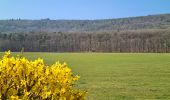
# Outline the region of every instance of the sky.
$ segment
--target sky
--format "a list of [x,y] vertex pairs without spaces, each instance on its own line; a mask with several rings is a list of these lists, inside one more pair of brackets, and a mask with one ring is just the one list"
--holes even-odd
[[54,19],[101,19],[120,18],[127,17],[140,16],[160,14],[170,13],[170,0],[0,0],[0,19],[15,19],[19,18],[24,19],[43,19],[47,18]]

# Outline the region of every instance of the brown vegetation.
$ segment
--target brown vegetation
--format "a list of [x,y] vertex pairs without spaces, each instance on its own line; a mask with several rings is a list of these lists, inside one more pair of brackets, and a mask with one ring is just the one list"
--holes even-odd
[[13,51],[20,51],[23,46],[26,50],[24,51],[32,52],[30,51],[51,52],[169,52],[170,50],[170,30],[166,29],[147,29],[143,30],[139,30],[119,31],[120,32],[112,31],[105,31],[85,32],[65,33],[60,32],[48,33],[34,33],[34,32],[27,34],[29,33],[18,33],[4,34],[0,34],[0,51],[4,51],[9,49]]

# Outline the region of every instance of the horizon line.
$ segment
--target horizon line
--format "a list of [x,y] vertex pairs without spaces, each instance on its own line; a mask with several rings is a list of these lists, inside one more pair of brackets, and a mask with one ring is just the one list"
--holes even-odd
[[74,19],[67,18],[69,19],[65,18],[61,19],[60,18],[58,19],[56,18],[57,19],[53,18],[34,18],[36,19],[32,18],[4,18],[0,19],[1,20],[67,20],[65,21],[69,20],[67,21],[71,20],[70,21],[74,20],[77,21],[75,20],[79,21],[83,20],[81,21],[86,20],[103,20],[116,19],[132,18],[143,17],[152,16],[165,15],[169,15],[170,13],[160,13],[156,14],[150,14],[135,16],[131,16],[121,17],[117,17],[113,18],[115,17],[109,18],[98,18],[94,19],[96,18],[92,19],[94,18],[88,19],[82,19],[84,18],[76,19],[72,18]]

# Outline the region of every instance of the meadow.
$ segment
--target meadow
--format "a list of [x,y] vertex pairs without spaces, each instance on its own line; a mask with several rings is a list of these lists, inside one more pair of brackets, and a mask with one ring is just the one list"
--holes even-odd
[[[44,59],[47,64],[51,64],[56,61],[67,62],[70,67],[74,73],[81,76],[80,80],[78,81],[76,87],[88,91],[87,99],[90,100],[133,100],[140,99],[138,100],[149,99],[157,99],[166,100],[170,99],[170,54],[166,53],[28,53],[26,52],[22,54],[29,59],[33,60],[39,57]],[[14,56],[20,53],[12,53]],[[0,52],[0,56],[4,55]]]

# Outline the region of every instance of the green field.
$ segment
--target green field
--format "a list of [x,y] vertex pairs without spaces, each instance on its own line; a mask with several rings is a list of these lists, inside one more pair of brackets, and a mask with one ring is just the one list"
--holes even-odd
[[[74,73],[80,75],[81,77],[78,83],[77,83],[79,88],[84,89],[88,91],[88,95],[87,99],[90,100],[132,100],[141,99],[139,100],[148,99],[153,99],[153,100],[157,99],[166,100],[170,99],[170,54],[164,54],[148,53],[150,54],[142,53],[137,54],[133,53],[24,53],[24,55],[30,59],[35,59],[39,57],[44,59],[47,64],[51,64],[58,60],[62,62],[64,61],[68,63],[68,64],[72,69]],[[0,53],[1,56],[4,53]],[[15,54],[17,53],[12,53]]]

